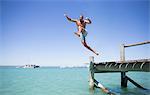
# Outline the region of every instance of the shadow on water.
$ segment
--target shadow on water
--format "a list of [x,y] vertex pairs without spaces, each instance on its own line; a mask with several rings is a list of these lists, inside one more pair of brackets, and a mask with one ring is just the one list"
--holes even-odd
[[[95,74],[95,78],[106,87],[110,87],[107,89],[112,90],[110,91],[116,94],[114,95],[150,95],[150,88],[149,90],[150,86],[150,81],[148,77],[150,73],[144,72],[132,72],[128,73],[128,75],[129,76],[138,83],[142,86],[148,89],[146,90],[145,90],[138,88],[135,86],[130,82],[128,82],[128,87],[126,88],[121,88],[120,82],[121,83],[120,73],[111,73],[113,74],[107,73]],[[98,91],[99,93],[100,94],[95,94],[95,93],[92,95],[109,95],[107,94],[103,94],[102,91]]]
[[110,90],[115,94],[113,95],[150,95],[150,89],[145,90],[138,88],[131,88],[133,89],[129,88],[118,88]]
[[126,88],[116,88],[110,89],[111,93],[112,94],[107,94],[103,92],[101,92],[103,91],[98,88],[94,89],[96,90],[89,90],[90,95],[150,95],[150,89],[145,90],[137,88],[130,89]]

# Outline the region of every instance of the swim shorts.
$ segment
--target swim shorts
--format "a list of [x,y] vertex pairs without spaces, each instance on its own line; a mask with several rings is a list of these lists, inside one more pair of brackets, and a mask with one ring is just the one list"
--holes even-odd
[[80,33],[80,37],[81,41],[85,41],[85,38],[87,35],[88,34],[86,30],[85,29],[81,31],[83,32]]

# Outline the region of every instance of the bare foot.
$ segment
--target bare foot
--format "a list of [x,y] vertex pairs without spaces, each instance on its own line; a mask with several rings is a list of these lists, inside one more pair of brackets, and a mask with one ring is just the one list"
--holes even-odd
[[81,36],[77,33],[75,31],[74,34],[78,36],[79,37]]
[[97,57],[99,54],[100,53],[96,53]]
[[93,52],[98,56],[100,54],[95,52]]

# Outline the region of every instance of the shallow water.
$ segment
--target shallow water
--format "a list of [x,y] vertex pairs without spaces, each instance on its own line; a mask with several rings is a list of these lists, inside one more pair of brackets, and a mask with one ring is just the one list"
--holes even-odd
[[[100,90],[96,88],[94,92],[89,91],[88,78],[88,69],[86,68],[67,68],[63,69],[57,68],[47,68],[27,69],[10,67],[0,67],[0,95],[108,95],[104,93]],[[143,90],[136,87],[128,81],[128,88],[124,88],[124,89],[120,87],[120,73],[102,73],[100,74],[95,74],[95,78],[105,86],[118,95],[150,95],[150,91],[148,90]],[[150,73],[146,72],[133,72],[129,73],[128,71],[127,75],[143,86],[147,88],[150,88],[150,80],[148,76],[150,76]]]

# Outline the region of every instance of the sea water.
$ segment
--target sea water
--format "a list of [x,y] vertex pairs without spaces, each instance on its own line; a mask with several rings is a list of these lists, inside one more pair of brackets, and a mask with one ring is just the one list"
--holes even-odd
[[[90,91],[89,89],[88,76],[88,68],[50,68],[39,68],[33,69],[25,68],[5,67],[0,67],[0,95],[108,95],[104,93],[99,89],[95,89],[94,91]],[[106,87],[111,90],[111,91],[116,93],[116,95],[150,95],[150,91],[148,90],[143,90],[136,87],[128,81],[128,87],[126,88],[121,88],[120,83],[120,73],[97,73],[99,74],[95,74],[95,78]],[[138,83],[146,88],[150,89],[150,78],[149,80],[150,73],[146,72],[128,72],[127,75]]]

